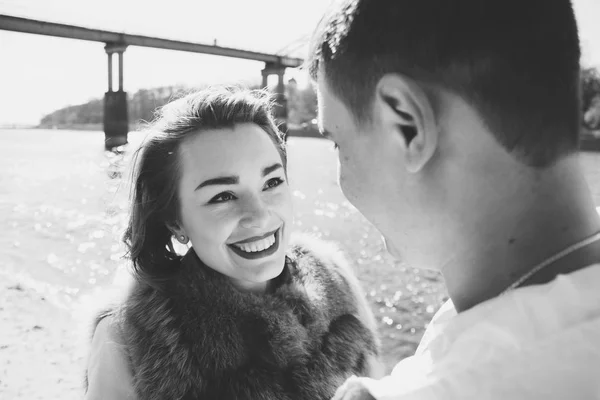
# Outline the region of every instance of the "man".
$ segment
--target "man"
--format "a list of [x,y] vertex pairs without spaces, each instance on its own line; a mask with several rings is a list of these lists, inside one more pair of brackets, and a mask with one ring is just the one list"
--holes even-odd
[[317,84],[321,133],[339,146],[340,185],[347,198],[382,232],[391,253],[415,267],[441,270],[451,299],[433,319],[414,357],[401,361],[391,375],[381,380],[355,378],[339,389],[336,398],[417,399],[529,399],[600,398],[600,221],[577,160],[579,123],[579,41],[573,10],[569,0],[353,0],[345,2],[323,21],[315,38],[308,65]]

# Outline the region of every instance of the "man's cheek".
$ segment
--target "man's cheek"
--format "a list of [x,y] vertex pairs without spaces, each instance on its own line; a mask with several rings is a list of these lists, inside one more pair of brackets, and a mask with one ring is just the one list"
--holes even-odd
[[359,207],[362,200],[364,200],[362,194],[363,194],[361,189],[362,185],[359,184],[360,180],[358,180],[356,175],[350,170],[343,170],[343,168],[339,176],[339,185],[342,191],[345,196],[354,206]]
[[347,173],[341,166],[338,175],[338,185],[346,198],[350,201],[353,202],[354,198],[354,194],[352,189],[353,189],[349,181]]

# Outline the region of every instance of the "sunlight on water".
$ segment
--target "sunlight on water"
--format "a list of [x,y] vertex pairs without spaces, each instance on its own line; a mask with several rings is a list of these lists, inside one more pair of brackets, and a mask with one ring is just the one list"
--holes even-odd
[[0,162],[2,189],[0,193],[0,213],[7,229],[0,236],[0,244],[4,250],[0,255],[0,279],[3,274],[18,278],[23,285],[33,288],[61,307],[68,307],[81,294],[96,286],[110,283],[116,268],[123,265],[124,248],[118,243],[126,222],[127,190],[124,176],[128,161],[128,148],[115,153],[104,151],[102,146],[103,134],[99,132],[84,132],[32,130],[28,131],[0,131],[0,136],[4,157]]
[[[0,131],[0,147],[4,156],[0,160],[0,216],[4,228],[0,233],[0,282],[5,279],[33,291],[59,307],[69,310],[82,299],[93,295],[98,288],[110,287],[115,279],[125,279],[128,267],[121,238],[127,219],[131,152],[142,138],[139,134],[130,135],[131,144],[113,152],[103,151],[103,134],[99,132],[32,130]],[[380,325],[386,357],[395,361],[414,350],[431,316],[446,298],[440,275],[434,272],[416,270],[394,260],[386,253],[379,234],[343,196],[337,185],[335,152],[327,142],[317,139],[293,139],[289,140],[289,178],[295,205],[294,228],[337,242],[357,268],[357,272]],[[600,206],[600,154],[585,153],[580,157],[596,202]]]
[[[0,160],[2,170],[0,196],[0,209],[6,229],[0,238],[3,249],[1,274],[20,274],[24,281],[62,299],[60,303],[69,302],[79,293],[97,285],[109,284],[115,269],[124,265],[124,248],[120,240],[126,221],[130,152],[142,138],[139,134],[130,135],[131,144],[111,153],[102,149],[103,134],[99,132],[55,131],[41,130],[0,131],[4,159]],[[290,179],[296,204],[296,229],[313,231],[318,236],[324,235],[347,246],[358,265],[389,263],[380,243],[378,234],[342,196],[336,185],[334,152],[327,149],[323,141],[308,139],[303,141],[292,139],[290,143]],[[596,201],[600,205],[600,154],[583,153],[581,158]],[[319,173],[304,173],[307,165]],[[350,225],[353,233],[347,233]]]

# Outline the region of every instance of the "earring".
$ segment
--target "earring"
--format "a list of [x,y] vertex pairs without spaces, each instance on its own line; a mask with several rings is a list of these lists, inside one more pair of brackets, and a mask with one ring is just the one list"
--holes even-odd
[[176,238],[181,244],[187,244],[189,240],[186,235],[180,234],[182,235],[177,235]]

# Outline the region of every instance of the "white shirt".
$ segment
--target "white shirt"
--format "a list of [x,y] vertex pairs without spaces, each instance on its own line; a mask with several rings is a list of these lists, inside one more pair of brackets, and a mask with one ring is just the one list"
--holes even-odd
[[561,275],[548,284],[524,287],[485,302],[457,315],[451,302],[447,302],[435,315],[427,330],[415,355],[399,362],[390,375],[380,380],[357,378],[377,400],[445,399],[600,399],[600,265],[594,265],[566,275]]

